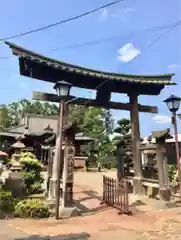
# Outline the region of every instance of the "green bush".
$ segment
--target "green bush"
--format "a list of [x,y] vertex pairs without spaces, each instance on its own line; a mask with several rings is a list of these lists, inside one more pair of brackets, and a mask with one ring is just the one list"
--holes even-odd
[[5,165],[9,163],[10,159],[6,156],[0,156],[0,162]]
[[15,205],[17,204],[17,200],[16,199],[12,197],[12,193],[11,192],[3,191],[5,190],[0,190],[0,211],[2,211],[4,213],[13,213],[15,209]]
[[170,181],[173,181],[177,171],[177,169],[176,165],[172,164],[174,165],[168,165],[168,173]]
[[27,152],[21,154],[20,162],[22,166],[23,172],[26,188],[27,193],[36,193],[40,191],[41,189],[41,184],[43,181],[42,177],[41,176],[41,164],[39,160],[37,159],[36,158],[34,154]]
[[44,201],[36,199],[26,199],[28,200],[23,200],[19,202],[18,203],[15,208],[15,215],[16,217],[20,217],[25,218],[23,217],[40,218],[45,218],[49,217],[50,213],[49,212],[48,206],[46,205]]
[[33,184],[29,185],[29,189],[28,187],[27,192],[28,194],[39,193],[42,191],[41,183],[39,182],[34,182]]

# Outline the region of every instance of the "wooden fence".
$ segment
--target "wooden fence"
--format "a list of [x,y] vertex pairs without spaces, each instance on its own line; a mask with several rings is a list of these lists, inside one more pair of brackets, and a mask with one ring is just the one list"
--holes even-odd
[[103,176],[103,199],[102,203],[104,203],[110,206],[117,208],[120,212],[121,213],[127,214],[131,214],[131,212],[129,208],[128,188],[128,185],[126,181],[124,180],[119,181],[119,182],[115,179],[107,176]]

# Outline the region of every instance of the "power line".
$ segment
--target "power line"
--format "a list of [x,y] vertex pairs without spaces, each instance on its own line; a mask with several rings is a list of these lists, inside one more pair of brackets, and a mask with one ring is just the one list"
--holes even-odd
[[[161,34],[156,38],[144,49],[143,50],[142,52],[144,52],[151,48],[154,44],[158,42],[164,35],[170,32],[175,28],[181,25],[181,21],[178,22],[174,24],[163,33]],[[134,59],[134,60],[139,56],[141,55],[139,53]]]
[[9,56],[4,56],[0,57],[0,60],[4,60],[9,59],[15,56],[13,55]]
[[[109,80],[107,79],[104,81],[95,88],[94,90],[97,90]],[[84,103],[84,107],[91,99],[92,95],[92,90],[90,90],[89,93],[89,99]],[[81,97],[76,97],[72,99],[66,102],[66,103],[70,103],[74,101],[75,100],[79,99]]]
[[37,32],[45,30],[49,28],[51,28],[68,22],[76,20],[91,14],[101,10],[109,7],[121,2],[122,0],[118,0],[111,2],[107,4],[103,5],[99,7],[86,12],[79,15],[77,15],[73,17],[67,18],[69,19],[62,20],[58,22],[54,23],[38,28],[34,29],[21,33],[7,37],[1,38],[0,41],[5,41],[19,37],[31,34]]
[[[181,25],[181,21],[178,22],[174,24],[171,24],[173,25],[169,28],[162,34],[161,34],[145,48],[142,52],[144,52],[150,48],[157,42],[166,34],[170,32],[175,28],[176,28],[176,27]],[[110,80],[108,79],[107,79],[96,87],[95,90],[97,90],[103,85]],[[90,90],[89,93],[90,94],[89,99],[84,103],[84,107],[91,99],[92,101],[91,97],[92,95],[92,90]],[[72,102],[74,100],[79,98],[80,97],[75,97],[75,98],[70,101]],[[140,54],[136,56],[133,60],[136,60],[134,59],[140,55]]]
[[[143,29],[132,34],[124,35],[120,35],[122,34],[115,35],[108,37],[103,38],[94,40],[81,43],[64,46],[50,49],[47,50],[50,50],[52,52],[60,50],[74,49],[83,47],[87,47],[96,45],[101,44],[106,42],[110,42],[118,38],[122,37],[126,37],[130,38],[135,37],[140,34],[143,34],[149,32],[154,32],[160,30],[168,29],[171,25],[171,27],[175,24],[180,24],[181,22],[181,21],[177,21],[171,24],[166,25],[162,25],[155,27]],[[12,56],[4,56],[0,57],[0,60],[4,60],[9,59],[15,56],[13,55],[14,56],[10,55]]]
[[[144,52],[148,50],[150,48],[157,42],[166,34],[170,32],[175,28],[181,25],[181,21],[178,21],[169,28],[166,29],[168,30],[158,36],[155,40],[154,38],[154,42],[153,40],[142,52]],[[103,85],[110,80],[108,79],[107,79],[104,81],[95,88],[95,90],[97,90]],[[84,103],[84,107],[90,100],[93,100],[91,99],[92,95],[92,90],[90,90],[89,93],[89,99]],[[77,97],[73,98],[73,99],[66,102],[66,103],[70,103],[77,99],[81,98],[80,97]],[[136,57],[137,58],[140,54],[138,55],[134,58],[134,61]]]
[[[175,28],[181,25],[181,21],[178,21],[169,28],[166,29],[168,30],[158,36],[155,40],[154,38],[154,42],[153,40],[142,52],[144,52],[148,50],[150,48],[157,42],[166,34],[170,32]],[[103,85],[110,80],[108,79],[107,79],[96,87],[95,90],[97,90]],[[89,93],[89,99],[84,103],[84,107],[91,99],[92,93],[92,90],[90,90]],[[75,100],[80,98],[78,97],[73,98],[72,100],[65,102],[68,103],[73,102]],[[134,61],[136,57],[137,58],[140,54],[138,55],[134,58]]]
[[64,46],[51,49],[51,51],[56,51],[61,50],[72,49],[84,47],[96,45],[111,41],[121,37],[126,37],[130,38],[138,35],[139,34],[143,34],[145,32],[152,32],[160,30],[168,29],[168,27],[173,25],[174,24],[181,23],[181,21],[177,21],[177,22],[171,24],[158,26],[157,27],[147,28],[136,32],[132,34],[126,35],[120,35],[122,34],[115,35],[108,37],[103,38],[94,40],[81,43],[69,45]]

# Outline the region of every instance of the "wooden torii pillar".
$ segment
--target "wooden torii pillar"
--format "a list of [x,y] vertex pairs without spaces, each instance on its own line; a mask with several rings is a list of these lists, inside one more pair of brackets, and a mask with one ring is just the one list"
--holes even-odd
[[140,134],[139,115],[138,94],[137,93],[131,93],[133,94],[129,94],[129,98],[131,106],[130,113],[131,121],[132,139],[132,154],[134,170],[133,186],[133,190],[134,194],[141,194],[143,193],[142,182],[142,178],[143,176],[142,171],[142,167],[140,149]]

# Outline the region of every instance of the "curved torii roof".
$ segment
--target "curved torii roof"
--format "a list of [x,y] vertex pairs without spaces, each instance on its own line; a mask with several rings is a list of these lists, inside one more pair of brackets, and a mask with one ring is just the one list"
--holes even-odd
[[170,80],[174,74],[152,75],[136,75],[107,72],[91,69],[67,63],[51,58],[47,57],[24,48],[9,42],[5,42],[12,50],[13,54],[19,56],[20,70],[20,74],[25,76],[30,77],[41,80],[54,83],[60,80],[64,80],[68,81],[77,87],[92,89],[95,89],[101,84],[109,89],[110,92],[127,93],[133,90],[133,84],[134,86],[134,90],[142,94],[154,95],[158,95],[165,85],[175,85],[176,83]]

